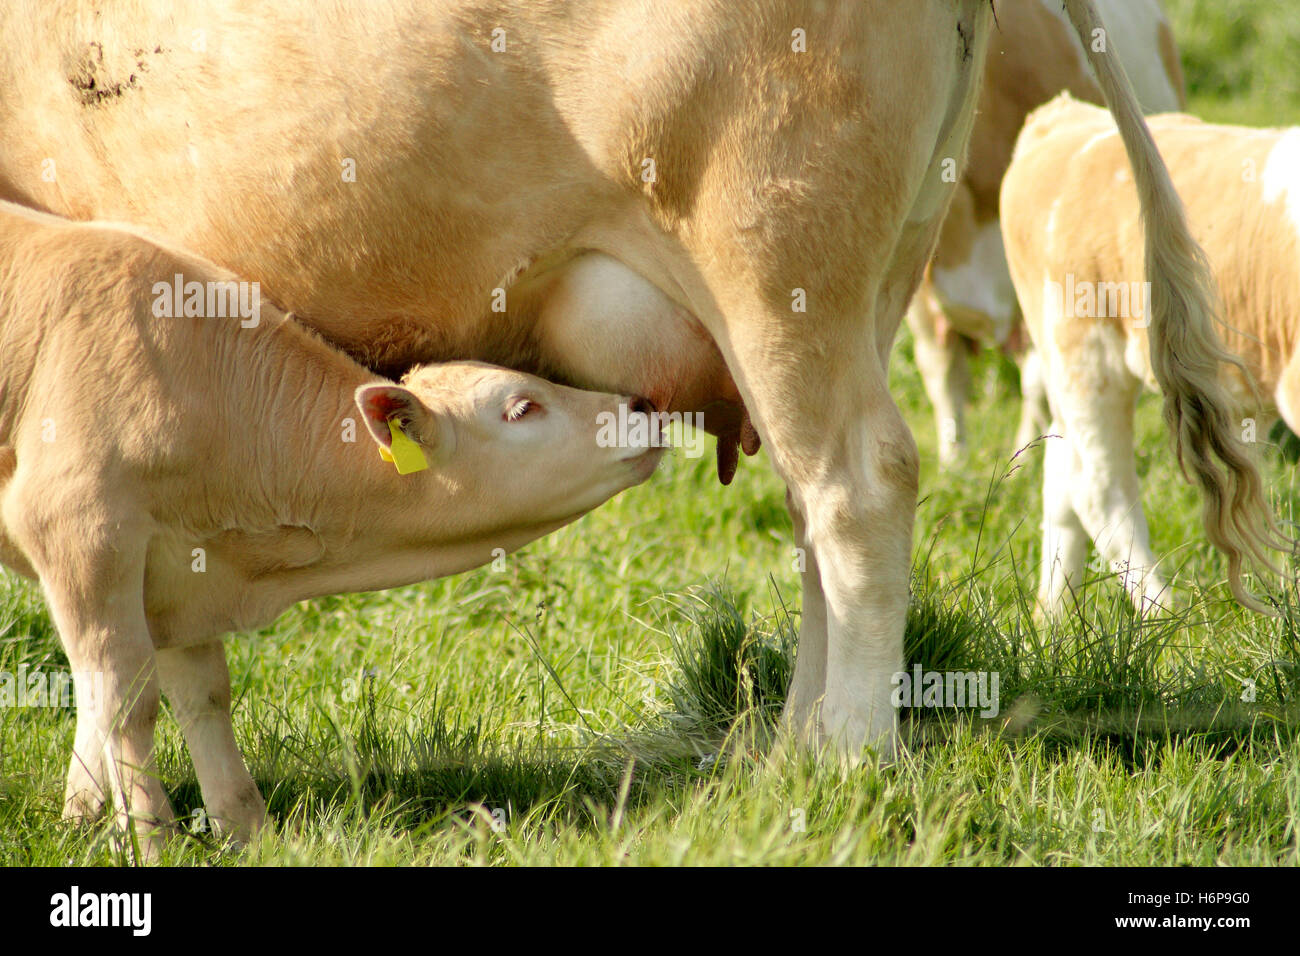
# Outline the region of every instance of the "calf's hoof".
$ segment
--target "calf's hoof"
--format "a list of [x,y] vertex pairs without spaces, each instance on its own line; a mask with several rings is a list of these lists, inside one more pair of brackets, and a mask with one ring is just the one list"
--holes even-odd
[[99,819],[103,814],[105,803],[105,797],[97,789],[85,788],[66,792],[62,813],[62,818],[66,821],[79,824],[91,823]]

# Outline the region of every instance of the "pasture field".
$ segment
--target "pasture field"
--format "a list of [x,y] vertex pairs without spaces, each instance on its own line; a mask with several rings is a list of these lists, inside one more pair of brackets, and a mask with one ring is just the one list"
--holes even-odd
[[[1300,561],[1291,561],[1285,579],[1256,581],[1283,613],[1272,621],[1231,604],[1223,563],[1203,539],[1196,496],[1178,473],[1154,395],[1139,406],[1139,466],[1155,551],[1168,556],[1181,604],[1175,613],[1137,620],[1108,571],[1095,572],[1075,613],[1049,627],[1032,619],[1039,541],[1041,445],[1011,456],[1018,404],[1013,366],[991,353],[976,360],[969,461],[956,474],[937,473],[933,424],[904,330],[893,357],[892,384],[920,445],[923,465],[908,646],[909,666],[999,673],[1000,714],[932,710],[904,716],[909,748],[891,767],[820,765],[767,747],[765,732],[779,707],[797,630],[799,586],[783,488],[763,458],[745,459],[731,488],[717,486],[712,455],[688,460],[679,449],[650,481],[496,567],[386,593],[328,598],[299,605],[266,629],[227,641],[236,701],[235,732],[275,819],[275,832],[242,851],[218,846],[204,830],[198,787],[176,724],[161,721],[159,768],[177,810],[193,819],[193,835],[171,842],[162,861],[199,864],[1297,864],[1300,855]],[[1245,27],[1205,0],[1168,0],[1187,58],[1194,110],[1215,119],[1278,124],[1300,122],[1300,15],[1281,0],[1232,3]],[[130,863],[107,824],[79,828],[59,821],[74,721],[67,707],[0,707],[0,863],[8,866]],[[0,572],[0,673],[68,668],[36,587]],[[1290,522],[1300,501],[1294,470],[1259,426],[1260,458],[1280,515]]]

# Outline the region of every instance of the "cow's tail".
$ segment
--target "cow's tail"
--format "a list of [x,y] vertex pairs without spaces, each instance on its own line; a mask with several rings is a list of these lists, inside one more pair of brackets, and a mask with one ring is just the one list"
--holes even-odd
[[1183,206],[1148,128],[1132,88],[1092,0],[1063,0],[1119,129],[1133,171],[1144,221],[1146,274],[1151,288],[1149,330],[1151,367],[1164,395],[1164,419],[1172,433],[1183,474],[1198,484],[1203,496],[1202,518],[1210,541],[1226,556],[1231,591],[1243,605],[1265,613],[1273,613],[1245,588],[1241,575],[1244,562],[1252,559],[1277,574],[1270,550],[1291,548],[1275,522],[1259,474],[1233,421],[1235,405],[1219,377],[1224,362],[1237,365],[1250,381],[1241,361],[1224,349],[1216,332],[1219,296],[1206,256],[1190,233]]

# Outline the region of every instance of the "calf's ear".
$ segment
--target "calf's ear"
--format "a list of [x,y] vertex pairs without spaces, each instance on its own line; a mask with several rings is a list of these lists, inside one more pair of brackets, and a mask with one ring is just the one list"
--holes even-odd
[[385,384],[360,386],[355,393],[355,400],[367,427],[375,441],[384,449],[391,449],[393,438],[389,422],[394,422],[409,439],[430,449],[438,444],[438,429],[435,415],[415,394],[400,386]]

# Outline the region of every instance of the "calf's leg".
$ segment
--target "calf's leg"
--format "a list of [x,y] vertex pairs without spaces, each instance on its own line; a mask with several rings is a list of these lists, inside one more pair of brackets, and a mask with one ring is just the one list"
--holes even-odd
[[100,782],[105,780],[103,758],[105,739],[95,712],[100,703],[96,698],[96,687],[93,675],[74,674],[74,690],[77,707],[76,728],[73,750],[66,783],[63,813],[64,819],[82,822],[92,821],[102,813],[107,796]]
[[[120,829],[134,827],[141,836],[150,837],[175,818],[154,767],[154,733],[160,702],[153,647],[144,611],[143,588],[148,520],[133,516],[129,508],[112,506],[110,494],[96,486],[77,488],[75,494],[61,499],[48,494],[48,482],[29,475],[5,499],[5,519],[39,575],[53,619],[72,668],[78,708],[77,729],[65,800],[65,817],[78,820],[98,812],[106,797],[111,797]],[[151,838],[142,849],[151,856],[157,847]]]
[[1038,604],[1043,613],[1054,614],[1064,611],[1066,594],[1080,584],[1090,540],[1072,504],[1071,485],[1073,477],[1081,468],[1078,457],[1059,424],[1052,423],[1044,452],[1043,491],[1042,549]]
[[1080,367],[1061,375],[1054,403],[1073,453],[1068,481],[1070,504],[1102,557],[1116,571],[1138,610],[1160,606],[1168,587],[1156,569],[1158,561],[1150,546],[1148,528],[1143,511],[1134,455],[1134,413],[1140,382],[1124,369],[1120,356],[1089,347],[1079,351]]
[[201,787],[208,817],[218,833],[228,834],[237,841],[246,842],[265,824],[266,808],[262,797],[245,764],[235,739],[231,719],[231,692],[228,668],[222,643],[217,639],[197,645],[159,650],[157,659],[162,688],[184,733]]
[[[133,824],[141,834],[149,837],[158,826],[171,823],[175,814],[156,774],[154,763],[154,733],[160,702],[153,647],[145,624],[140,584],[116,586],[98,593],[92,582],[119,577],[116,571],[82,569],[87,576],[78,581],[79,571],[70,568],[71,574],[42,575],[50,608],[73,670],[78,706],[78,725],[65,802],[65,817],[82,818],[98,811],[105,797],[111,795],[120,828],[125,831]],[[143,580],[142,567],[134,567],[130,577]]]
[[1031,346],[1018,359],[1022,400],[1020,421],[1014,443],[1013,451],[1018,451],[1044,435],[1051,434],[1051,416],[1047,398],[1042,361],[1037,349]]

